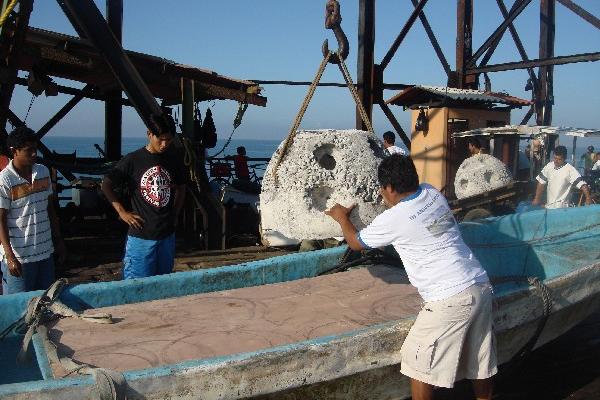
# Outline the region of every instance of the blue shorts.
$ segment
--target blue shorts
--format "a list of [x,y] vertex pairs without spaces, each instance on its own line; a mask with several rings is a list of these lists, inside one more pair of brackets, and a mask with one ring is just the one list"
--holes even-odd
[[55,269],[53,256],[52,255],[46,259],[22,264],[22,272],[21,277],[16,277],[10,274],[8,266],[3,259],[1,263],[2,277],[2,286],[3,294],[10,294],[28,291],[39,290],[47,290],[55,280]]
[[173,269],[175,252],[175,233],[161,240],[147,240],[132,236],[127,236],[125,251],[125,255],[123,261],[123,279],[131,279],[171,273]]

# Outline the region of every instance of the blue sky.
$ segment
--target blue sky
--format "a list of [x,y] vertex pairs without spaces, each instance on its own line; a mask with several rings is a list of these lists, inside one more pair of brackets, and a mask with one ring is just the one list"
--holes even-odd
[[[217,2],[205,0],[124,0],[124,48],[151,54],[237,78],[268,80],[311,81],[322,58],[320,47],[326,37],[336,47],[332,32],[324,29],[324,0],[283,1],[267,0],[234,0]],[[555,88],[554,125],[600,128],[600,62],[555,66]],[[269,100],[266,108],[250,106],[236,135],[237,139],[281,139],[286,136],[308,88],[265,85],[263,93]],[[447,78],[418,20],[385,72],[385,83],[444,85]],[[346,88],[318,88],[300,128],[353,128],[355,119],[353,100]],[[600,31],[557,2],[556,56],[598,51]],[[413,9],[410,0],[376,0],[376,62],[380,62]],[[103,106],[101,102],[85,100],[51,131],[50,135],[73,136],[103,136],[104,128]],[[456,23],[456,0],[430,0],[425,11],[448,60],[453,67]],[[494,0],[475,0],[474,49],[478,48],[503,20]],[[31,20],[31,26],[76,35],[55,1],[37,0]],[[529,57],[537,59],[539,28],[539,0],[534,0],[515,22]],[[341,0],[343,27],[350,40],[350,54],[347,63],[355,81],[358,8],[358,0]],[[528,76],[525,70],[491,73],[492,89],[530,99],[530,92],[523,91]],[[41,127],[71,96],[61,95],[49,99],[42,95],[33,104],[27,123],[34,129]],[[202,111],[211,106],[219,134],[226,137],[231,131],[237,103],[230,101],[202,102]],[[520,60],[512,39],[507,32],[489,64]],[[144,135],[144,128],[134,109],[124,108],[124,136]],[[25,115],[32,96],[22,87],[17,87],[11,107],[22,119]],[[392,127],[376,105],[373,118],[376,132],[380,133]],[[577,0],[578,4],[600,18],[600,0]],[[343,82],[341,74],[335,66],[329,65],[321,81]],[[394,105],[392,109],[405,130],[409,131],[409,113]],[[525,110],[515,110],[512,117],[514,124],[519,122]],[[95,1],[104,13],[104,1]],[[385,99],[390,98],[395,92],[385,91]],[[506,0],[507,7],[512,6],[513,0]],[[61,81],[79,87],[78,83]]]

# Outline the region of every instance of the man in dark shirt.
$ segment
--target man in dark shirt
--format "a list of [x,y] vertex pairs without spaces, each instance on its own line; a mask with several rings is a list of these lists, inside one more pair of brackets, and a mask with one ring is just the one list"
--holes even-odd
[[[175,126],[171,118],[167,116],[167,123],[159,133],[147,131],[148,141],[146,146],[126,155],[104,179],[102,185],[102,190],[122,220],[129,225],[128,234],[123,262],[123,279],[129,279],[171,273],[173,268],[175,249],[175,226],[179,213],[183,206],[185,195],[185,171],[182,158],[177,156],[169,147],[174,139]],[[116,195],[112,185],[124,185],[128,187],[131,198],[132,210],[127,210]]]

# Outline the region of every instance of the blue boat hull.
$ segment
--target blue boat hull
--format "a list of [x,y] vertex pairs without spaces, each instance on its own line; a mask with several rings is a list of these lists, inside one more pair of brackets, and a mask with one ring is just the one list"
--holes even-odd
[[[399,349],[414,319],[408,318],[337,335],[276,347],[255,352],[201,360],[125,373],[129,388],[129,399],[190,398],[244,398],[256,396],[267,398],[405,398],[408,393],[407,381],[399,375]],[[497,306],[495,314],[500,362],[507,362],[530,340],[543,318],[543,303],[536,290],[523,281],[525,277],[537,277],[549,287],[554,303],[550,317],[536,342],[537,347],[560,335],[600,307],[600,206],[548,211],[543,210],[463,224],[461,228],[464,237],[494,281]],[[346,247],[291,255],[239,265],[128,281],[70,286],[61,296],[61,301],[75,309],[95,308],[288,281],[315,276],[338,262]],[[12,335],[0,343],[1,369],[0,399],[65,399],[86,397],[93,385],[91,377],[43,379],[49,372],[39,339],[33,357],[39,361],[27,367],[17,366],[14,362],[20,337]],[[6,327],[21,316],[30,298],[41,293],[35,292],[0,297],[0,330]]]

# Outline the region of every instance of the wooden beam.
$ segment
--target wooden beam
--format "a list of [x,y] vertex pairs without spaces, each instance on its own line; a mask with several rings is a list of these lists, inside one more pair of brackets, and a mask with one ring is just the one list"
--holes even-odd
[[7,116],[4,110],[9,110],[18,70],[16,66],[18,57],[23,50],[23,45],[28,29],[29,21],[33,6],[33,0],[23,0],[19,2],[19,8],[14,25],[11,30],[8,28],[9,20],[6,21],[1,33],[2,41],[6,43],[7,54],[3,56],[4,59],[2,65],[8,73],[9,77],[2,84],[0,88],[0,126],[3,130],[6,126]]
[[[118,87],[106,92],[107,99],[104,106],[105,125],[104,142],[104,150],[107,160],[114,161],[121,159],[122,145],[122,106],[120,101],[122,97],[122,90]],[[106,20],[109,27],[118,43],[122,44],[123,16],[123,0],[106,0]]]

